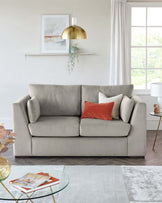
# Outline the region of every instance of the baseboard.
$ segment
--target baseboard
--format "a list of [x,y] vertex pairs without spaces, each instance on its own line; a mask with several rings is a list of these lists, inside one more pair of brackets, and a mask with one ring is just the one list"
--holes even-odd
[[[159,124],[159,119],[155,120],[149,120],[151,119],[147,120],[147,130],[157,130],[158,122]],[[162,130],[162,121],[159,129],[160,130]]]
[[9,130],[13,129],[12,120],[11,118],[7,117],[0,117],[0,124],[3,123],[4,123],[5,129],[11,129]]

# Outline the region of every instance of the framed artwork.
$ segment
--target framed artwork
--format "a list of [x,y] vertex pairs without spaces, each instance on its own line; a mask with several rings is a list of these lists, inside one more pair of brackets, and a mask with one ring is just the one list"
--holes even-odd
[[62,40],[61,37],[63,30],[69,26],[69,15],[42,15],[42,33],[41,52],[44,53],[68,53],[69,51],[69,40]]

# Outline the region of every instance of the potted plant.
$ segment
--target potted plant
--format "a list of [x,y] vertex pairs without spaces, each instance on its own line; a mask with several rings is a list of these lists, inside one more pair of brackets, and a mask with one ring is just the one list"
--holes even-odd
[[77,61],[78,63],[79,57],[79,52],[78,54],[79,48],[76,46],[78,45],[74,45],[70,47],[69,51],[69,55],[68,70],[70,74],[74,69],[76,64]]

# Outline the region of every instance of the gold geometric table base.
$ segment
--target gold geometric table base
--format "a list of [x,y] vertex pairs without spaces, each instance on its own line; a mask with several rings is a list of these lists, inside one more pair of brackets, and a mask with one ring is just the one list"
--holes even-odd
[[[15,198],[15,202],[18,203],[18,202],[20,199],[22,195],[23,194],[20,195],[18,199],[14,196],[6,186],[1,182],[0,181],[1,184],[12,197],[14,200]],[[29,196],[27,193],[26,195],[28,198],[29,199],[24,202],[27,203],[29,201],[33,203],[35,202],[31,199],[31,198],[34,193],[34,192]],[[52,187],[50,187],[50,189],[52,197],[54,203],[56,203],[53,192]]]
[[157,130],[156,133],[153,145],[152,150],[155,151],[155,145],[157,138],[158,134],[161,121],[161,119],[162,117],[160,117]]

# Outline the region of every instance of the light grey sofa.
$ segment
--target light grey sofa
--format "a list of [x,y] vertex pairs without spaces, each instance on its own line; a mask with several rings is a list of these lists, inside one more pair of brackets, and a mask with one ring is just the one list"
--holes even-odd
[[[53,85],[39,85],[33,84],[29,86],[29,95],[25,96],[13,104],[13,122],[14,130],[17,134],[16,141],[14,147],[14,152],[15,156],[145,156],[146,148],[146,104],[142,102],[140,98],[134,95],[135,105],[130,120],[127,124],[121,120],[114,120],[110,121],[95,119],[79,119],[84,109],[84,102],[87,101],[97,103],[98,101],[98,92],[100,91],[111,97],[120,94],[127,95],[128,97],[132,97],[133,85],[107,86],[99,86],[73,85],[69,86]],[[29,123],[27,112],[27,102],[33,95],[39,100],[40,108],[40,113],[41,115],[37,122],[33,123]]]

